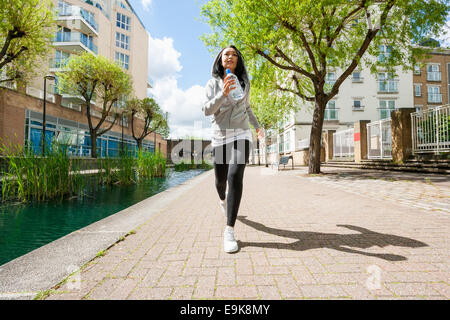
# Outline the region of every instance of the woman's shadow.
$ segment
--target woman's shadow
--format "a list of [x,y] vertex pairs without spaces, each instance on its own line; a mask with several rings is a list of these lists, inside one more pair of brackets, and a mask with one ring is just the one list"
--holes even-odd
[[371,253],[349,248],[349,247],[365,249],[374,246],[385,247],[390,245],[395,246],[414,248],[428,246],[427,244],[413,239],[394,235],[379,233],[360,227],[349,225],[336,225],[342,227],[359,232],[355,234],[345,234],[323,233],[303,231],[292,231],[279,229],[268,227],[260,223],[249,220],[244,215],[237,219],[243,223],[257,230],[278,236],[299,240],[292,243],[260,242],[245,242],[239,241],[239,248],[250,246],[256,247],[286,249],[302,251],[311,249],[324,248],[328,248],[343,252],[352,253],[375,257],[390,261],[402,261],[408,259],[403,256],[391,254],[381,254]]

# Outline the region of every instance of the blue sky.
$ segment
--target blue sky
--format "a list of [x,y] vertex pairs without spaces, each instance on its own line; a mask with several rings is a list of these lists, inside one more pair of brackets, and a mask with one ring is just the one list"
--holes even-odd
[[[211,66],[214,58],[199,38],[203,34],[212,31],[208,25],[200,21],[200,7],[208,0],[128,0],[140,18],[149,34],[149,80],[153,87],[148,93],[155,98],[163,110],[169,112],[169,125],[171,129],[171,138],[175,138],[193,134],[193,128],[196,122],[201,122],[203,128],[210,128],[210,119],[203,115],[201,108],[204,97],[204,87],[210,78]],[[196,132],[195,136],[202,136],[207,140],[210,136],[207,129],[202,132]]]
[[[171,131],[170,138],[181,138],[187,135],[201,136],[206,139],[210,139],[210,118],[204,116],[201,110],[205,95],[204,86],[210,77],[211,67],[214,58],[199,38],[202,34],[211,32],[209,25],[201,22],[200,7],[209,0],[128,0],[140,18],[149,34],[149,80],[153,87],[148,93],[155,98],[163,110],[169,112],[169,124]],[[450,45],[449,33],[441,39],[446,46]],[[205,130],[194,130],[200,126]],[[450,30],[450,23],[447,23],[447,30]]]
[[[174,39],[174,49],[181,53],[179,60],[183,68],[180,74],[179,83],[180,88],[185,90],[196,84],[204,85],[208,81],[211,67],[212,59],[211,55],[199,38],[203,33],[209,33],[211,29],[207,24],[199,21],[201,4],[208,2],[205,0],[154,0],[150,1],[136,0],[128,0],[131,4],[144,24],[147,30],[153,38],[157,38],[161,39],[165,37]],[[147,4],[147,8],[142,4]]]

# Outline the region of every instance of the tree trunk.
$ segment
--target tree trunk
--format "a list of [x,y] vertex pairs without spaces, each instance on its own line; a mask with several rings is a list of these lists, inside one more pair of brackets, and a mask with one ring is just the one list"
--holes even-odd
[[141,151],[142,151],[142,147],[143,141],[142,139],[137,139],[136,142],[137,142],[138,150]]
[[91,157],[93,158],[97,158],[97,136],[95,131],[90,131],[91,143]]
[[308,174],[316,174],[320,173],[320,164],[321,148],[322,130],[324,118],[324,113],[326,105],[326,101],[324,97],[318,97],[316,99],[312,125],[310,137],[309,156],[309,167]]

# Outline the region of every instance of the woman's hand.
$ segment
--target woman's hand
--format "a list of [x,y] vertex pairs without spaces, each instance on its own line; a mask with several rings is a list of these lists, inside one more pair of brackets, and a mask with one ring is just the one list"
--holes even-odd
[[229,93],[235,84],[235,80],[232,80],[230,75],[227,75],[224,79],[223,94],[224,96],[228,96]]
[[259,129],[256,129],[257,135],[258,133],[258,138],[261,140],[265,139],[264,138],[264,132],[261,128],[257,128]]

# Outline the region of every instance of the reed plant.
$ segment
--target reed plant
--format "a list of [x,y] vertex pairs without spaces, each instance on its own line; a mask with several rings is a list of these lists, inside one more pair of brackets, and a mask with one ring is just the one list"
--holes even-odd
[[34,153],[31,147],[19,145],[10,145],[0,144],[0,152],[5,157],[6,161],[5,167],[1,173],[1,181],[2,201],[17,200],[25,202],[30,200],[39,201],[43,201],[51,199],[58,199],[62,200],[65,196],[79,192],[82,187],[83,179],[81,179],[79,173],[71,174],[74,169],[68,156],[64,145],[54,141],[43,157]]
[[166,172],[166,160],[163,156],[161,152],[157,151],[154,153],[149,152],[140,150],[138,153],[136,161],[136,170],[138,178],[148,179],[154,177],[161,177],[165,176]]
[[208,170],[213,168],[214,167],[203,160],[201,164],[195,164],[193,159],[192,161],[191,159],[191,163],[186,163],[182,160],[179,164],[175,164],[174,166],[174,170],[177,171],[184,171],[194,169],[203,169]]

